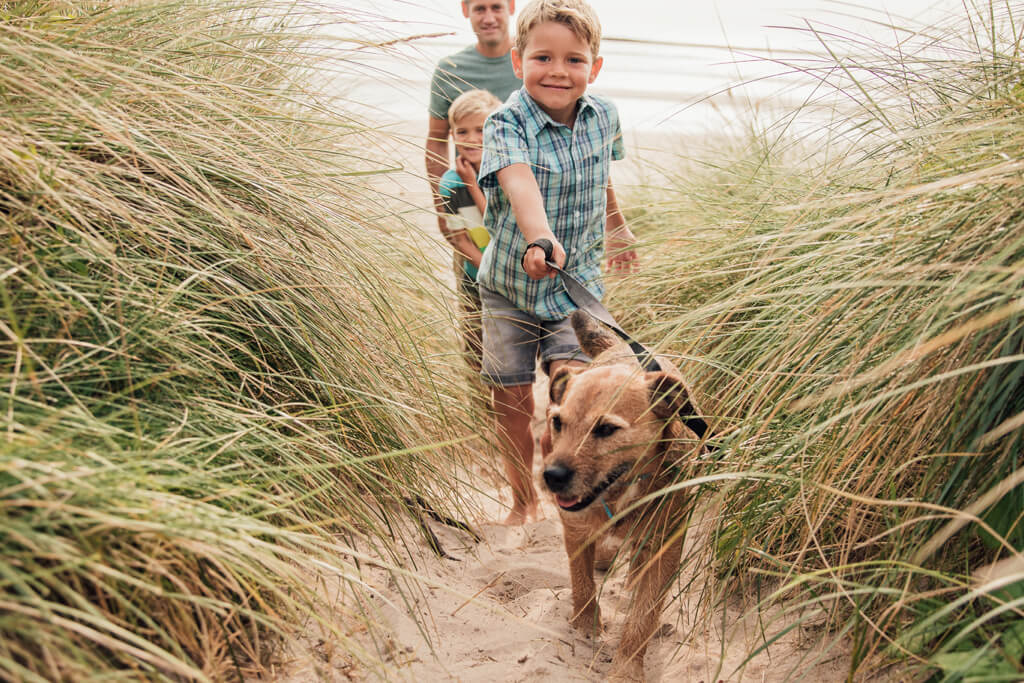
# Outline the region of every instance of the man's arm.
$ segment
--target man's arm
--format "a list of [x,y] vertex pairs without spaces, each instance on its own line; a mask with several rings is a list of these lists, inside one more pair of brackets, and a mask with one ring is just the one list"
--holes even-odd
[[447,171],[449,162],[449,147],[448,143],[449,129],[448,120],[429,117],[428,134],[425,146],[425,166],[437,217],[438,226],[443,236],[448,237],[446,222],[443,216],[444,210],[443,201],[439,193],[439,185],[441,176]]
[[608,255],[608,267],[611,272],[620,271],[631,272],[637,264],[637,255],[635,249],[636,238],[626,224],[624,216],[621,212],[610,179],[606,191],[607,204],[606,213],[606,251]]
[[[514,163],[497,171],[497,180],[509,201],[519,229],[528,244],[542,238],[552,241],[553,248],[553,261],[560,266],[565,266],[566,255],[562,246],[555,237],[548,222],[542,196],[535,177],[527,164],[521,163]],[[545,265],[545,255],[542,249],[534,248],[528,250],[523,260],[524,269],[531,278],[537,280],[547,277],[556,277],[556,272]]]

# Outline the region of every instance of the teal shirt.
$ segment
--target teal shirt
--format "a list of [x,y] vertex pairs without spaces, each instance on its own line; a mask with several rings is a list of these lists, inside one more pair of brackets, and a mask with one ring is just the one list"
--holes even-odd
[[457,53],[441,59],[435,68],[431,82],[429,113],[431,117],[447,120],[449,107],[454,99],[463,92],[473,89],[487,90],[503,102],[514,91],[520,88],[522,84],[521,80],[515,76],[509,54],[494,58],[482,56],[474,44]]
[[[483,218],[472,197],[466,185],[454,169],[448,169],[441,179],[439,189],[449,227],[453,229],[469,229],[483,226]],[[465,274],[475,282],[478,274],[477,268],[468,260],[463,259],[462,264]],[[482,252],[486,250],[486,246],[478,246]]]

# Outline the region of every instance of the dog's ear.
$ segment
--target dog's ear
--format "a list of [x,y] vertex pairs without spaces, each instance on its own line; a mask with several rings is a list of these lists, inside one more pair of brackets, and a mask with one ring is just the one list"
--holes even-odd
[[565,392],[568,381],[571,377],[579,372],[578,368],[563,366],[558,369],[549,380],[549,402],[553,405],[559,405]]
[[602,352],[619,343],[618,337],[604,326],[590,314],[580,309],[578,309],[571,314],[570,321],[582,350],[591,358],[595,358]]
[[651,404],[652,412],[661,419],[668,419],[678,416],[692,415],[694,411],[689,391],[680,377],[664,372],[649,372],[646,377],[646,382]]

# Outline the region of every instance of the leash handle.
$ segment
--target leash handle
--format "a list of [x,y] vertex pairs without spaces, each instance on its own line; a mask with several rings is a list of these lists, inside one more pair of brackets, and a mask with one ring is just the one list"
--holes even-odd
[[542,238],[529,243],[524,250],[521,260],[521,265],[525,268],[525,258],[528,252],[531,248],[538,247],[544,251],[546,265],[558,269],[558,265],[553,262],[553,243],[546,238]]
[[[586,291],[590,300],[582,301],[578,298],[583,292],[575,296],[566,283],[571,282],[581,290],[585,290],[582,284],[553,261],[553,243],[544,237],[529,243],[523,253],[522,258],[524,262],[527,252],[532,248],[537,247],[543,249],[545,256],[545,264],[560,275],[567,293],[572,301],[580,308],[590,313],[613,331],[624,341],[628,344],[646,371],[660,371],[662,368],[651,352],[645,347],[634,339],[614,322],[613,318],[593,295]],[[603,315],[599,315],[591,310],[598,307]]]

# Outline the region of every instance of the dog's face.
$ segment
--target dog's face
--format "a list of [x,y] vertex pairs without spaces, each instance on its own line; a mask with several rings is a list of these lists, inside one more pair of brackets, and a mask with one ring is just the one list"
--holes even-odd
[[611,495],[625,488],[661,446],[666,424],[689,405],[688,393],[681,380],[665,372],[643,373],[636,365],[622,364],[575,369],[561,368],[551,379],[545,441],[544,482],[563,511],[582,512],[603,494]]

